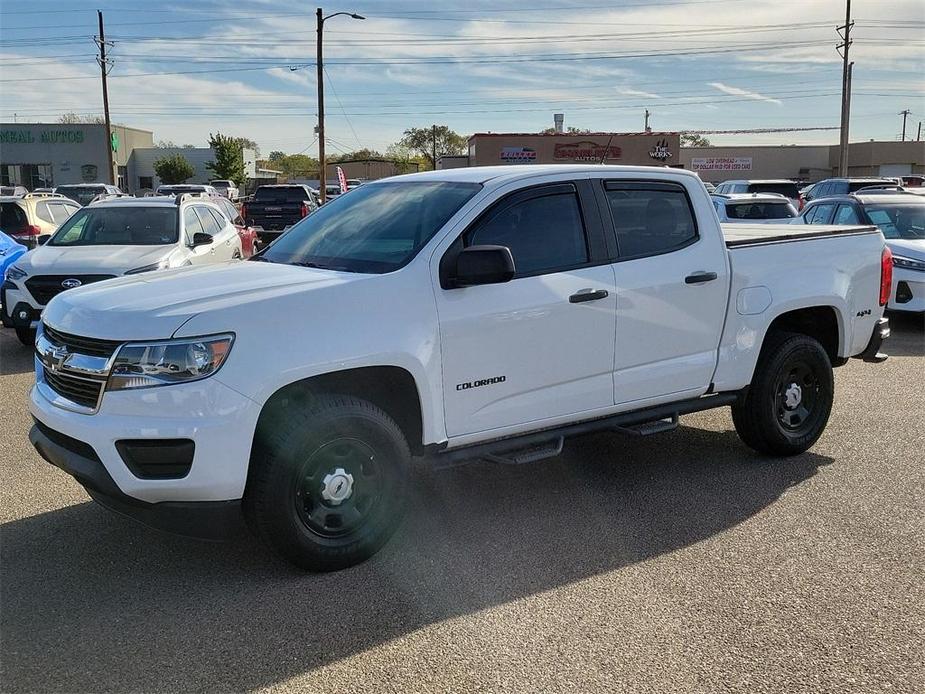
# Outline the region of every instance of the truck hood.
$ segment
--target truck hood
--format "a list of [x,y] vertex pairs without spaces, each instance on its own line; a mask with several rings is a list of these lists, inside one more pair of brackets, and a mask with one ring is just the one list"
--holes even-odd
[[118,278],[62,292],[49,303],[43,314],[43,321],[64,332],[103,339],[122,340],[167,339],[193,316],[232,307],[240,308],[250,304],[253,311],[261,311],[260,306],[285,296],[358,280],[370,276],[278,264],[238,261],[202,267],[186,267]]
[[127,245],[63,246],[41,246],[29,252],[17,265],[31,275],[52,274],[101,274],[121,275],[127,271],[155,263],[170,255],[175,248],[175,244],[165,245]]
[[886,243],[894,255],[898,255],[917,260],[925,261],[925,239],[920,240],[904,239],[887,239]]

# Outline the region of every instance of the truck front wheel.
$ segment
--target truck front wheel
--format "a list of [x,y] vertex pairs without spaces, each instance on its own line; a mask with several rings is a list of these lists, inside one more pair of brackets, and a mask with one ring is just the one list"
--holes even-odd
[[403,514],[409,480],[410,452],[400,428],[383,410],[366,401],[349,396],[323,395],[284,409],[284,418],[271,425],[272,431],[262,433],[251,459],[252,470],[244,500],[246,515],[259,535],[282,556],[302,568],[315,571],[330,571],[349,567],[370,557],[392,536]]
[[768,337],[759,357],[754,377],[745,397],[731,407],[735,428],[741,440],[756,451],[775,456],[790,456],[804,452],[816,442],[826,426],[833,402],[834,384],[831,362],[825,350],[817,340],[805,335],[790,333],[776,333]]

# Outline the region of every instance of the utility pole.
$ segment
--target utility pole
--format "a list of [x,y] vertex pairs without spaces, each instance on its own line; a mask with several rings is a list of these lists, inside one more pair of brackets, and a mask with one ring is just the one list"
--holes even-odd
[[99,46],[100,54],[97,60],[101,69],[102,90],[104,111],[104,117],[106,137],[106,145],[108,165],[108,173],[106,177],[106,182],[110,184],[114,184],[114,167],[112,143],[112,135],[108,95],[107,74],[108,65],[106,55],[106,44],[104,32],[103,14],[98,10],[99,34],[97,41]]
[[644,131],[646,132],[650,132],[649,121],[650,113],[648,109],[646,109],[645,112],[645,122]]
[[364,20],[364,17],[355,13],[343,12],[336,12],[324,17],[322,8],[318,7],[316,11],[317,25],[317,52],[316,56],[317,78],[318,122],[317,127],[319,147],[319,192],[321,205],[326,202],[326,168],[324,123],[323,36],[323,26],[325,21],[337,16],[344,15],[357,20]]
[[436,156],[436,144],[437,138],[436,131],[437,127],[434,123],[432,126],[432,152],[433,170],[436,170],[436,165],[437,161]]
[[903,116],[902,137],[902,141],[905,141],[906,131],[906,126],[907,118],[911,113],[910,109],[906,109],[897,114]]
[[318,122],[319,176],[319,192],[321,205],[326,202],[326,166],[324,120],[324,92],[323,69],[323,26],[324,20],[322,8],[318,7],[316,11],[317,23],[317,43],[316,47],[317,89]]
[[839,159],[839,176],[846,177],[848,173],[849,109],[850,98],[849,63],[849,49],[851,45],[850,34],[853,24],[851,17],[851,0],[846,0],[846,17],[844,26],[838,27],[837,30],[843,42],[836,47],[843,59],[842,99],[841,110],[841,125]]
[[918,124],[918,126],[917,141],[921,141],[922,127],[922,121],[920,120]]

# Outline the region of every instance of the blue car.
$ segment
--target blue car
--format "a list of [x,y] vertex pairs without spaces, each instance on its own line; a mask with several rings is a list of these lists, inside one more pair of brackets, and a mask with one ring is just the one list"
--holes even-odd
[[[25,246],[16,242],[10,237],[0,231],[0,280],[4,279],[7,268],[28,251]],[[0,285],[0,316],[2,316],[4,326],[5,325],[13,326],[7,317],[6,307],[4,305],[4,291]]]

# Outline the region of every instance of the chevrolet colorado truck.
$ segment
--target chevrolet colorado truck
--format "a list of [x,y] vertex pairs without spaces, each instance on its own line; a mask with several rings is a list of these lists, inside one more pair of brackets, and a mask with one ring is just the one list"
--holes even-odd
[[336,570],[366,559],[387,541],[399,523],[414,464],[441,466],[478,458],[524,465],[559,453],[565,437],[594,431],[643,436],[673,429],[682,414],[728,406],[743,442],[765,456],[791,456],[807,450],[823,432],[833,404],[833,368],[854,357],[878,363],[889,329],[883,314],[891,283],[891,256],[877,227],[731,225],[724,233],[705,187],[694,174],[664,167],[571,166],[485,167],[428,172],[368,183],[320,208],[249,261],[140,274],[60,293],[45,308],[35,345],[36,382],[31,392],[32,442],[43,458],[73,475],[102,505],[175,532],[217,538],[244,520],[290,562],[311,570]]

